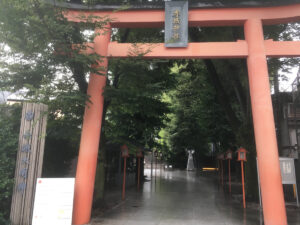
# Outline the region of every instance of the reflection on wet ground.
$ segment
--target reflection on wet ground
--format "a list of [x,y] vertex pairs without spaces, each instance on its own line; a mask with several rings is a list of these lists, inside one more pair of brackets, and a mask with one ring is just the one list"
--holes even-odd
[[[134,190],[127,191],[126,200],[100,217],[93,219],[92,225],[155,225],[184,225],[188,224],[195,225],[252,225],[263,224],[262,216],[259,207],[249,207],[244,211],[241,205],[232,202],[229,197],[224,195],[223,191],[219,189],[211,177],[204,176],[197,172],[177,171],[168,171],[160,170],[155,173],[152,181],[145,182],[142,190],[138,192]],[[299,210],[287,211],[290,225],[300,224],[300,215]],[[150,171],[145,169],[145,174],[150,178]]]

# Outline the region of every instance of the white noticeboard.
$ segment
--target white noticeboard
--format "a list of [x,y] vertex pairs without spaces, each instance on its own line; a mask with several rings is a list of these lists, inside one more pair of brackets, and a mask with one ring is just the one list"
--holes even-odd
[[75,178],[38,178],[37,180],[32,221],[32,225],[71,225],[72,221],[72,217],[73,203],[74,192]]
[[[297,189],[296,174],[294,161],[295,159],[294,158],[280,157],[279,158],[280,168],[281,172],[282,184],[291,184],[295,185],[294,189],[296,193],[296,202],[298,208],[299,206],[299,202]],[[259,196],[260,202],[260,206],[262,207],[261,191],[260,186],[260,180],[258,166],[258,162],[256,158],[257,167],[258,183]]]

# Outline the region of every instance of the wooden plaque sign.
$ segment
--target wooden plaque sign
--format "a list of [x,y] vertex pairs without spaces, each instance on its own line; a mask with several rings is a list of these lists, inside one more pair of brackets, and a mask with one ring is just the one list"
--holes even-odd
[[166,1],[165,4],[165,46],[168,47],[187,47],[188,43],[188,1]]
[[141,149],[139,149],[136,154],[137,158],[142,158],[143,157],[143,153]]
[[232,151],[230,150],[229,149],[226,153],[226,159],[230,159],[231,161],[232,157]]
[[237,150],[238,155],[238,159],[236,160],[241,161],[247,161],[246,157],[246,153],[247,153],[246,149],[242,148],[241,148]]
[[121,148],[121,153],[123,158],[125,158],[129,157],[129,150],[127,146],[125,145],[124,144]]

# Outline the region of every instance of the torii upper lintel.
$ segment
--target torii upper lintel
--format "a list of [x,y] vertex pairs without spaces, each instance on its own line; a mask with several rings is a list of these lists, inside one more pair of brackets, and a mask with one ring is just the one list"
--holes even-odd
[[[193,8],[189,10],[189,26],[243,26],[246,20],[251,19],[261,19],[264,25],[279,24],[281,23],[296,22],[300,20],[300,4],[292,4],[294,5],[275,6],[271,7],[233,8]],[[123,10],[119,11],[109,10],[78,10],[70,9],[66,15],[69,21],[80,22],[80,16],[87,16],[92,14],[101,18],[108,15],[112,20],[111,25],[113,27],[135,28],[138,27],[163,27],[164,23],[164,9],[159,9],[147,10],[143,9],[137,10]]]

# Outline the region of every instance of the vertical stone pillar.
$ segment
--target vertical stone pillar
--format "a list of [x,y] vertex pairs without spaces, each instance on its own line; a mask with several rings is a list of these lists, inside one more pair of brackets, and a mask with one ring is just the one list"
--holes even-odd
[[[104,99],[103,95],[103,90],[106,84],[106,74],[101,75],[91,73],[87,93],[90,97],[90,102],[87,101],[84,115],[78,161],[76,174],[73,219],[73,224],[80,225],[89,223],[91,215],[94,187],[97,160],[100,138]],[[107,53],[108,45],[110,41],[110,25],[104,30],[95,30],[96,33],[100,33],[100,35],[96,36],[94,42],[94,49],[96,53],[104,57],[98,64],[106,73],[108,61],[106,57]]]
[[264,218],[265,225],[286,225],[287,223],[286,213],[281,176],[274,121],[272,104],[270,91],[268,71],[264,43],[264,38],[263,34],[262,21],[258,19],[250,19],[245,22],[245,36],[248,46],[248,56],[247,61],[252,110],[256,145],[262,197]]

